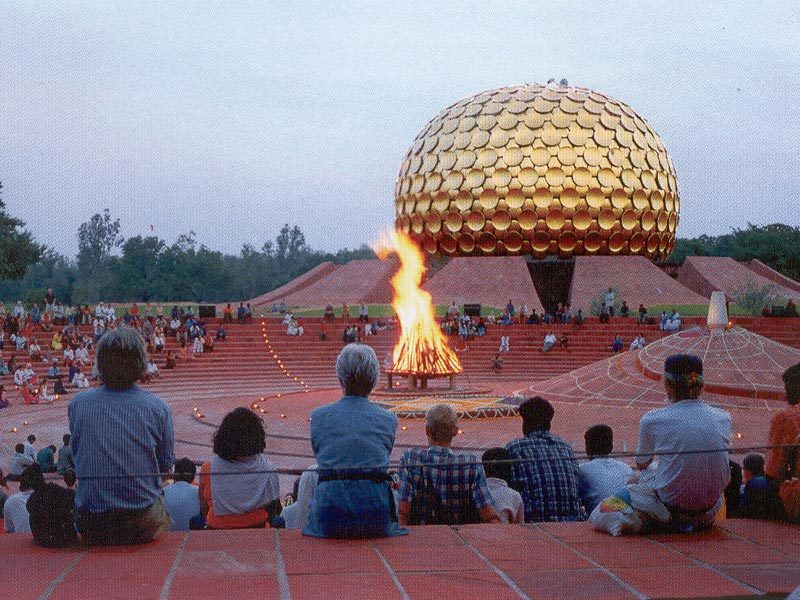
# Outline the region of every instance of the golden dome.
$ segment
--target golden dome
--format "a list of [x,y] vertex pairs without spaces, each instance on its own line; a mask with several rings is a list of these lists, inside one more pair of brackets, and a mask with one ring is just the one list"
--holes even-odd
[[534,84],[488,91],[463,99],[443,110],[421,130],[401,164],[396,185],[396,226],[413,236],[427,252],[454,255],[530,254],[541,259],[550,253],[566,257],[582,254],[638,254],[663,261],[674,247],[680,204],[674,167],[664,145],[649,124],[624,103],[586,88]]

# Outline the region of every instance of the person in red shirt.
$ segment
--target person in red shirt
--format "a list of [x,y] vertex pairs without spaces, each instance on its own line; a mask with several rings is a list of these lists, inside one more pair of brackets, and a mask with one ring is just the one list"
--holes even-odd
[[[796,445],[800,442],[800,363],[789,368],[784,372],[783,376],[788,406],[774,415],[771,421],[768,442],[769,446],[795,445],[795,448],[773,448],[768,451],[765,467],[765,472],[768,477],[779,484],[800,477],[800,451]],[[800,485],[784,485],[781,495],[788,517],[800,517],[798,510],[800,506]]]

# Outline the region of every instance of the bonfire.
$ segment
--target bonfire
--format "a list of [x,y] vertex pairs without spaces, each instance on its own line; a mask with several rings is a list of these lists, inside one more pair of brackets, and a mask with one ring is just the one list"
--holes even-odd
[[462,371],[461,363],[454,351],[450,348],[436,320],[434,307],[429,293],[421,289],[420,285],[426,269],[422,252],[413,240],[401,231],[393,231],[382,236],[377,245],[376,252],[380,258],[384,259],[394,252],[400,260],[400,268],[391,281],[393,292],[392,305],[400,321],[401,331],[400,337],[393,351],[391,373],[411,376],[419,380],[422,387],[426,386],[427,379],[451,376]]

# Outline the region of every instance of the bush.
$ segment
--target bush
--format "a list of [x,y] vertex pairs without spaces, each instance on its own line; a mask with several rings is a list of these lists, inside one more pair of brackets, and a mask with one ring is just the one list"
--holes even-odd
[[758,286],[751,278],[745,285],[731,293],[734,302],[749,315],[759,316],[766,307],[771,307],[775,305],[786,305],[786,298],[781,295],[778,290],[778,286],[773,284],[767,284],[763,286]]

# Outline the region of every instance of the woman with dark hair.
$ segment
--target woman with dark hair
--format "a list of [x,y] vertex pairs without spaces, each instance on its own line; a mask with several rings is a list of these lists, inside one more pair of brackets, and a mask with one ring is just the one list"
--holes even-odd
[[215,456],[201,466],[199,489],[201,512],[209,529],[259,528],[264,526],[281,511],[279,481],[275,465],[262,454],[266,446],[263,422],[253,411],[240,406],[226,415],[214,436],[213,449]]

